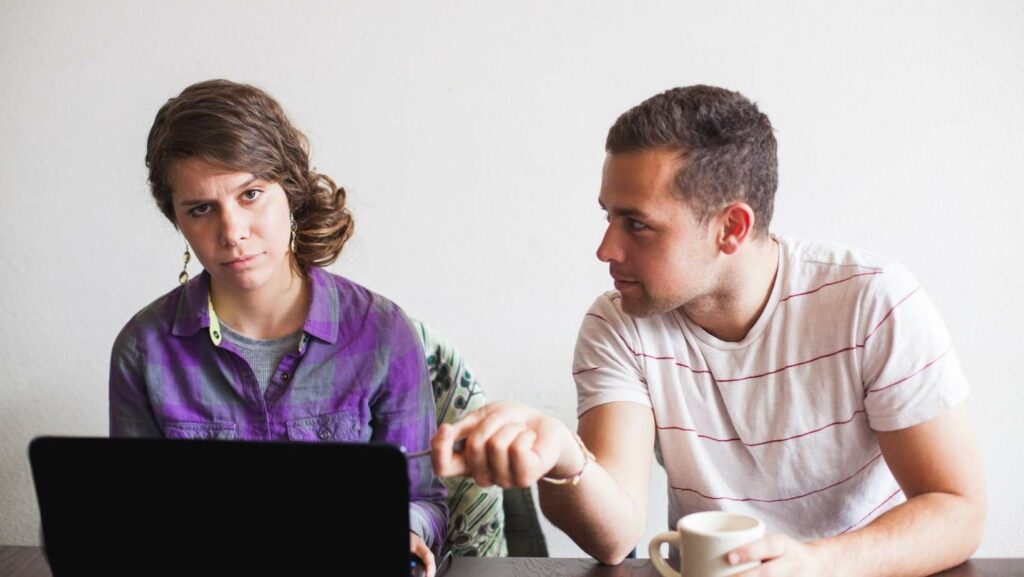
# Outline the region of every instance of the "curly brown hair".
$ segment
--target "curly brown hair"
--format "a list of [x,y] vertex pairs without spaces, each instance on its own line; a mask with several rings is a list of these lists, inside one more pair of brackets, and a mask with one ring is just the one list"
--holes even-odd
[[683,161],[675,178],[676,193],[692,204],[702,222],[706,222],[710,215],[734,200],[741,200],[750,205],[755,214],[755,234],[760,237],[766,236],[773,212],[774,196],[778,185],[777,166],[777,145],[769,119],[757,106],[740,93],[713,86],[695,85],[672,89],[652,97],[621,115],[610,129],[606,141],[606,151],[611,154],[637,152],[660,148],[678,151]]
[[168,173],[175,162],[190,158],[198,158],[220,168],[251,173],[256,177],[280,184],[284,191],[297,226],[294,266],[303,274],[311,266],[324,267],[334,263],[354,229],[353,217],[346,207],[346,192],[329,177],[314,171],[309,164],[309,146],[306,136],[291,124],[279,103],[264,91],[253,86],[224,80],[209,80],[191,85],[161,107],[149,132],[145,162],[149,172],[148,179],[152,194],[159,208],[172,224],[177,228]]

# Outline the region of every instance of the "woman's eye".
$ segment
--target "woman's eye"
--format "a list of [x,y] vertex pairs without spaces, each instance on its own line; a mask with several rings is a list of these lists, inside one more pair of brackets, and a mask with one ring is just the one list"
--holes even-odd
[[259,197],[263,192],[262,190],[258,189],[251,189],[246,191],[242,195],[243,199],[250,201],[252,201]]
[[201,216],[207,213],[211,210],[211,206],[208,204],[202,204],[194,207],[189,211],[189,215],[196,217]]

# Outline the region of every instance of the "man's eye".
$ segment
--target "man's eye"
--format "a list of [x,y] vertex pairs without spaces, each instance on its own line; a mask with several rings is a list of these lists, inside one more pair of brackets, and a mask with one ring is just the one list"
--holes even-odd
[[644,230],[648,228],[644,223],[631,219],[630,218],[627,225],[631,230],[636,231]]
[[242,195],[243,199],[250,201],[252,201],[259,197],[263,192],[262,190],[258,189],[251,189],[246,191]]

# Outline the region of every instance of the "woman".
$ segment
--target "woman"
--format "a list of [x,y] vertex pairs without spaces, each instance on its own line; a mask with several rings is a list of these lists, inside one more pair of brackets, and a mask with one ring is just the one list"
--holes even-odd
[[[146,159],[151,190],[158,206],[187,242],[179,286],[142,310],[124,327],[113,346],[110,379],[110,436],[258,440],[385,442],[416,450],[426,449],[435,430],[433,401],[424,355],[405,315],[394,303],[322,268],[334,262],[354,228],[344,192],[329,178],[310,169],[306,137],[290,124],[278,102],[257,88],[219,79],[192,85],[160,108],[149,135]],[[443,542],[447,515],[444,486],[425,459],[410,459],[410,548],[433,573],[434,554]],[[189,281],[187,269],[192,251],[206,270]]]

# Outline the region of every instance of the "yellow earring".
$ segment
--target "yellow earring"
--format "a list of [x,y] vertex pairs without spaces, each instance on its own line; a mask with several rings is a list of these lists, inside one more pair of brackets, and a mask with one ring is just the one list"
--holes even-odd
[[191,256],[187,242],[185,246],[185,251],[183,255],[183,269],[178,278],[180,284],[183,285],[189,280],[189,276],[187,270],[187,266],[191,259]]
[[293,254],[297,253],[296,252],[296,246],[297,224],[294,217],[294,213],[290,213],[289,217],[290,221],[290,249]]

